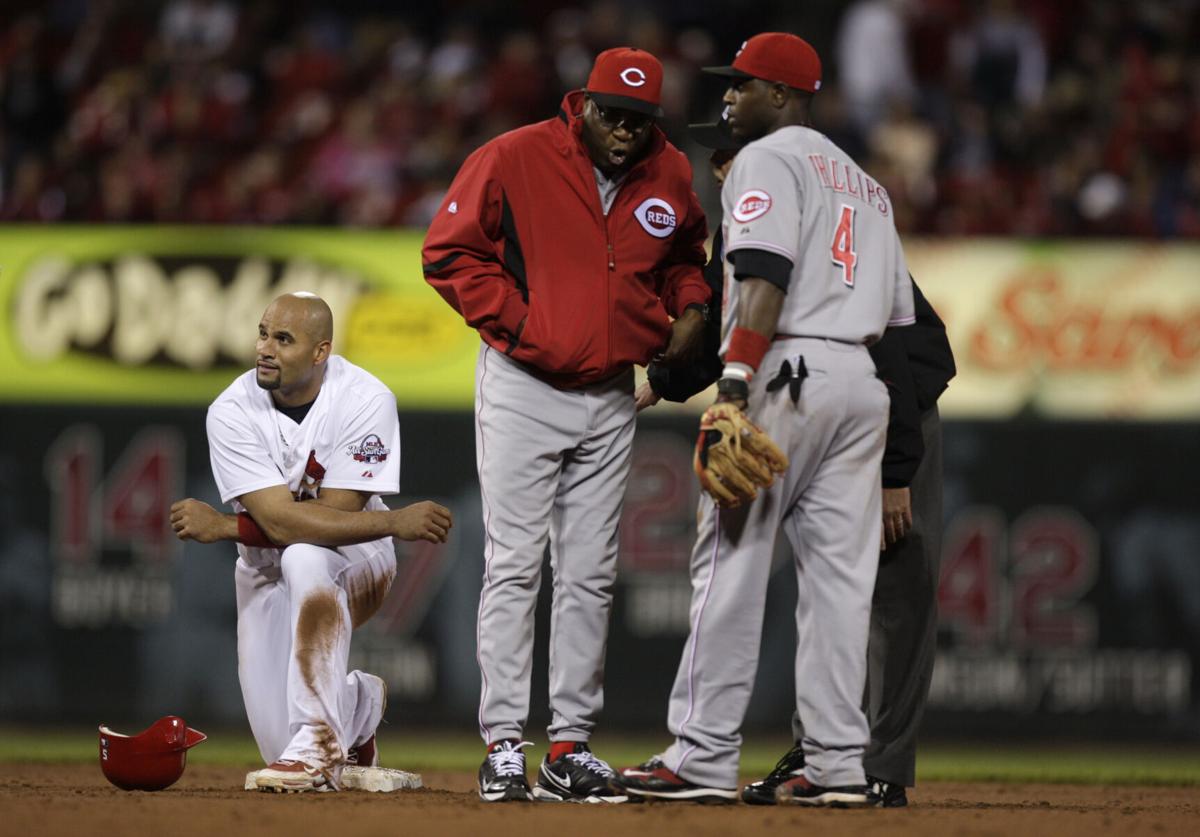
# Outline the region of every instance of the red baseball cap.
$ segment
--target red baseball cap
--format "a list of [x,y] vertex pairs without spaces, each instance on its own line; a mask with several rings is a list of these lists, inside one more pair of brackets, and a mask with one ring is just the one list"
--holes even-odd
[[621,108],[658,117],[664,115],[660,105],[663,71],[661,63],[651,53],[635,48],[620,47],[607,50],[597,56],[585,89],[592,99],[602,106]]
[[731,66],[702,68],[708,73],[735,78],[756,78],[771,82],[783,83],[790,87],[809,92],[816,92],[821,87],[821,64],[818,54],[808,42],[791,33],[769,32],[756,35],[743,43]]

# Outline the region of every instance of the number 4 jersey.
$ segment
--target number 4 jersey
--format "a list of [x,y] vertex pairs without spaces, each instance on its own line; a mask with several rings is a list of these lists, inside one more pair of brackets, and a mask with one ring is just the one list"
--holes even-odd
[[[832,339],[850,343],[874,343],[887,326],[909,325],[915,320],[911,282],[886,191],[827,137],[807,127],[789,126],[747,145],[739,153],[722,190],[726,285],[722,356],[736,322],[740,284],[731,277],[785,272],[780,267],[790,262],[785,298],[776,329],[779,334]],[[773,264],[776,270],[755,270],[756,266]]]
[[[206,418],[212,470],[223,503],[232,503],[238,513],[244,510],[236,499],[249,492],[284,484],[298,501],[314,499],[323,488],[349,489],[372,494],[365,508],[379,511],[387,508],[378,495],[399,492],[400,436],[395,396],[380,380],[335,354],[327,361],[324,381],[317,397],[299,424],[275,408],[270,393],[257,385],[253,369],[238,377],[211,405]],[[262,566],[279,560],[279,550],[253,548],[238,544],[238,551],[249,566]],[[371,543],[390,549],[390,538]]]

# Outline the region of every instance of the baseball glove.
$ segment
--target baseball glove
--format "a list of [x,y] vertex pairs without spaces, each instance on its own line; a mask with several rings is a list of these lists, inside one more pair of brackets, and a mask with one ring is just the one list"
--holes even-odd
[[715,403],[703,415],[696,445],[693,464],[702,489],[716,500],[722,507],[733,508],[755,500],[759,488],[767,488],[773,483],[775,474],[784,472],[788,466],[788,459],[772,440],[732,403]]

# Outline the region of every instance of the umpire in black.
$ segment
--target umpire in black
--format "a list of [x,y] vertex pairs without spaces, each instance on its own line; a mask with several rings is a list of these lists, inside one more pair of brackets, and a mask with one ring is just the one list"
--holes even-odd
[[[904,807],[907,803],[906,788],[914,785],[918,729],[925,709],[936,653],[937,625],[937,595],[943,527],[943,467],[941,423],[936,402],[957,371],[944,325],[914,281],[915,325],[890,331],[870,349],[880,377],[888,384],[891,406],[883,466],[884,543],[873,597],[869,640],[866,708],[872,736],[864,755],[864,768],[882,807]],[[794,740],[799,741],[802,729],[793,718]]]
[[[937,400],[957,371],[943,322],[914,282],[915,325],[887,331],[870,350],[880,378],[887,382],[891,403],[883,467],[883,543],[872,605],[865,704],[872,737],[864,755],[864,767],[876,804],[886,808],[907,806],[906,788],[914,786],[918,729],[924,713],[936,655],[938,583],[943,522],[942,435]],[[661,399],[683,402],[720,378],[719,344],[721,293],[723,284],[721,226],[717,226],[705,279],[713,290],[703,356],[690,366],[670,368],[653,363],[637,394],[639,410]],[[743,788],[742,800],[751,804],[775,804],[775,788],[804,768],[804,753],[797,743],[781,759],[769,775]],[[723,117],[719,122],[689,126],[694,140],[713,150],[711,165],[719,180],[739,148]],[[795,713],[792,720],[794,742],[803,739],[803,727]]]

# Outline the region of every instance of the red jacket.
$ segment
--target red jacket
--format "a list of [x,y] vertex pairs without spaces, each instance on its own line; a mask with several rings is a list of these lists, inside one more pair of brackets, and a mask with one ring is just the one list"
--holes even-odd
[[[493,347],[534,368],[540,376],[560,387],[577,387],[608,378],[634,364],[645,364],[668,343],[671,316],[679,316],[688,304],[707,302],[711,293],[700,272],[705,261],[706,219],[691,186],[691,166],[655,126],[645,157],[626,174],[607,217],[603,212],[592,164],[581,139],[582,92],[567,94],[558,117],[502,134],[475,151],[464,163],[430,226],[422,249],[426,281]],[[514,337],[522,318],[527,318],[519,340]]]

